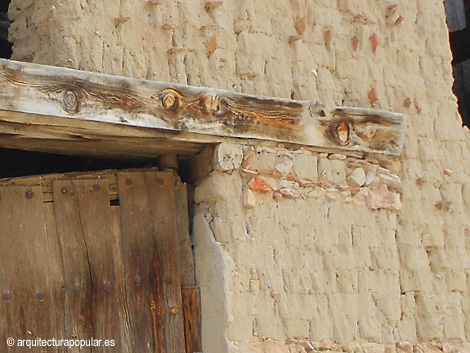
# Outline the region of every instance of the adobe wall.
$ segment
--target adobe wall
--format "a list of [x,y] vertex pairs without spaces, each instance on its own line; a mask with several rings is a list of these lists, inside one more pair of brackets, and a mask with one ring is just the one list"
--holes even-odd
[[[261,0],[213,1],[209,2],[160,0],[120,1],[13,0],[10,10],[13,59],[149,79],[213,87],[258,95],[322,101],[329,105],[371,107],[402,113],[407,117],[405,148],[401,160],[339,155],[274,145],[258,146],[227,146],[227,156],[234,166],[221,168],[216,161],[214,172],[199,181],[195,191],[195,214],[193,223],[198,281],[202,289],[204,350],[208,353],[231,352],[310,352],[321,349],[354,352],[360,343],[363,351],[411,352],[452,351],[470,351],[470,287],[470,227],[468,218],[470,202],[470,160],[469,131],[461,127],[452,87],[451,59],[443,3],[439,0],[403,0],[379,2],[372,0],[303,1]],[[434,341],[434,346],[417,343]]]

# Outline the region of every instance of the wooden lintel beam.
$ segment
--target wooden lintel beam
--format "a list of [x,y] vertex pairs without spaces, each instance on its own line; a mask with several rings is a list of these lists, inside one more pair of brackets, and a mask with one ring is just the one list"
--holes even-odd
[[[257,97],[220,90],[141,80],[0,59],[0,146],[9,147],[13,144],[17,146],[30,138],[39,146],[47,145],[47,139],[54,140],[54,151],[61,150],[61,141],[65,141],[66,153],[74,153],[73,145],[81,146],[81,154],[87,142],[93,142],[94,151],[99,155],[99,142],[104,139],[103,148],[108,150],[112,146],[126,146],[119,153],[125,154],[125,150],[144,151],[147,146],[138,141],[141,134],[147,138],[165,133],[166,142],[176,141],[178,145],[191,144],[201,144],[201,150],[209,141],[216,142],[226,139],[255,139],[297,144],[335,151],[357,151],[377,153],[400,154],[403,145],[405,124],[405,117],[400,114],[369,109],[351,108],[329,108],[319,103]],[[129,136],[128,130],[137,134]],[[39,132],[34,126],[42,126]],[[42,139],[46,140],[42,144],[37,141]]]

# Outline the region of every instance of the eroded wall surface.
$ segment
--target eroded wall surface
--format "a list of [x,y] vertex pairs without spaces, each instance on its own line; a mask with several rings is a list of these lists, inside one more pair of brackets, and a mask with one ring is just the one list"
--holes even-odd
[[[470,229],[468,217],[470,202],[470,160],[469,131],[462,128],[452,87],[451,59],[443,3],[439,0],[358,1],[352,0],[283,1],[279,0],[172,1],[167,0],[131,1],[12,0],[10,12],[14,59],[135,77],[213,87],[259,95],[322,101],[329,105],[371,107],[403,113],[407,116],[406,143],[401,160],[364,158],[273,146],[234,146],[232,170],[216,170],[198,183],[195,193],[194,235],[198,278],[202,290],[204,346],[206,352],[297,352],[340,349],[354,352],[354,342],[379,344],[364,346],[371,351],[445,351],[470,350],[463,342],[470,341]],[[434,341],[446,344],[414,346],[400,341],[414,343]],[[327,341],[339,343],[333,347]]]

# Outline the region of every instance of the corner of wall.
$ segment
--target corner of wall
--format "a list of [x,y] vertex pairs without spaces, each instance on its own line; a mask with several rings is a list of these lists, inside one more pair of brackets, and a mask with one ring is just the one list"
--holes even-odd
[[201,291],[202,321],[203,348],[205,353],[219,353],[228,352],[228,342],[226,338],[226,330],[228,323],[228,317],[226,303],[227,297],[225,292],[226,288],[225,282],[226,272],[229,272],[233,262],[223,250],[220,245],[215,239],[209,224],[203,213],[199,213],[194,216],[193,223],[193,229],[195,260],[197,281]]

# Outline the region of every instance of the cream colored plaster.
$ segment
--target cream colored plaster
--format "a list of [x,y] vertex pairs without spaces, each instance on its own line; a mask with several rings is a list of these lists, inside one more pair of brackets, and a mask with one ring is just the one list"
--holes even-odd
[[[56,0],[33,1],[13,0],[10,12],[14,59],[149,79],[220,88],[259,95],[324,101],[327,105],[374,107],[406,114],[408,123],[403,160],[356,159],[282,148],[262,149],[257,146],[247,171],[215,172],[197,184],[194,228],[197,274],[203,297],[203,331],[205,352],[311,352],[305,342],[335,341],[345,346],[351,341],[381,343],[365,347],[368,352],[385,352],[385,343],[410,342],[391,346],[399,352],[432,350],[415,344],[422,341],[451,342],[470,341],[470,161],[469,132],[462,128],[452,87],[451,57],[442,0],[359,1],[355,0],[256,0],[224,0],[221,6],[208,10],[202,1],[134,1],[126,0],[86,1]],[[370,39],[376,34],[378,45],[374,53]],[[300,19],[305,22],[305,31],[298,31]],[[251,149],[245,145],[245,159]],[[365,171],[365,181],[357,167]],[[244,198],[247,188],[253,193]]]

